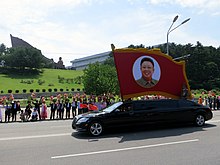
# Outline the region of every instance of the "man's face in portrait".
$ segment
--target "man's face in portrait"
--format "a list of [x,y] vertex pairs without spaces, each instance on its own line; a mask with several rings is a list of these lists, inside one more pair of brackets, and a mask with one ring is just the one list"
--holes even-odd
[[153,64],[149,61],[144,61],[141,65],[141,67],[142,77],[148,81],[150,81],[152,78],[152,76],[154,72],[154,68]]

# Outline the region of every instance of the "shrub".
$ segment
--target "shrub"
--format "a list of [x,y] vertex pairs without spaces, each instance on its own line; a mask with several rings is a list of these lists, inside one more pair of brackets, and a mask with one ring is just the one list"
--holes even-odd
[[72,99],[71,98],[73,97],[72,93],[69,93],[68,98]]
[[39,86],[40,84],[41,86],[44,82],[45,84],[45,81],[40,79],[38,81]]
[[25,83],[30,84],[32,84],[32,82],[33,81],[29,80]]
[[64,80],[63,79],[59,79],[59,81],[58,82],[63,84],[64,82]]

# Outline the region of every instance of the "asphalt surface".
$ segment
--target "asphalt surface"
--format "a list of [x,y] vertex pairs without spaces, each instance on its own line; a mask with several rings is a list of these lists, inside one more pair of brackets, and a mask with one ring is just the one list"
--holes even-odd
[[139,128],[121,131],[121,130],[114,131],[113,130],[97,138],[91,137],[84,133],[75,132],[71,127],[71,120],[40,121],[36,122],[28,122],[0,123],[0,165],[47,165],[73,165],[135,165],[198,165],[220,165],[220,111],[213,111],[215,117],[207,123],[204,127],[197,127],[189,125],[148,128]]

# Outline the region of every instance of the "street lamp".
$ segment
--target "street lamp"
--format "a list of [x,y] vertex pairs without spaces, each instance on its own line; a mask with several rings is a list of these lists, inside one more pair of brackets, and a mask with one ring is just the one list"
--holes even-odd
[[186,54],[188,55],[182,55],[184,56],[174,58],[173,60],[178,60],[187,58],[191,56],[191,54]]
[[171,29],[174,23],[174,21],[175,23],[178,18],[178,14],[177,16],[174,17],[176,18],[174,18],[172,23],[167,32],[167,55],[169,55],[169,48],[168,37],[171,32],[176,29],[180,26],[189,21],[191,19],[189,18],[185,20],[180,24],[174,28],[172,29]]

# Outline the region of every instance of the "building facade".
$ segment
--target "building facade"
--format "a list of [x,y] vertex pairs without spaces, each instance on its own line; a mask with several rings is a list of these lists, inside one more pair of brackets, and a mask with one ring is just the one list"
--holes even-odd
[[109,56],[111,52],[112,51],[107,51],[109,52],[106,52],[98,54],[85,57],[73,60],[74,61],[69,61],[72,63],[71,68],[75,70],[82,70],[88,67],[89,64],[92,64],[98,62],[103,63],[108,57],[109,59]]

